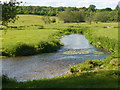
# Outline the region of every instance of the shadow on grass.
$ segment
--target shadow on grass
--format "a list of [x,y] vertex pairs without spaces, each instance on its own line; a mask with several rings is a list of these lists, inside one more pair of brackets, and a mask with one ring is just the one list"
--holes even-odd
[[68,75],[65,75],[57,77],[50,79],[43,79],[30,81],[24,82],[14,82],[14,80],[12,84],[10,80],[10,83],[8,79],[8,82],[4,83],[4,78],[3,81],[3,88],[117,88],[119,87],[118,82],[120,81],[118,77],[119,74],[120,76],[120,71],[114,70],[104,70],[106,71],[101,70],[103,71],[88,72],[80,73],[76,73]]

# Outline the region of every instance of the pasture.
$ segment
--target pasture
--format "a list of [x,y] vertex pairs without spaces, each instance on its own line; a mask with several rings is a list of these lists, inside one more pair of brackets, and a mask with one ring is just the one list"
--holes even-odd
[[[9,28],[7,28],[3,27],[2,33],[1,37],[0,37],[2,41],[2,46],[3,50],[2,51],[5,49],[6,50],[8,50],[16,46],[17,44],[22,43],[29,45],[33,45],[35,46],[41,41],[46,41],[46,42],[50,40],[49,36],[52,36],[52,34],[58,32],[59,30],[72,29],[82,29],[83,33],[84,32],[87,30],[89,33],[90,31],[93,37],[94,35],[94,38],[98,38],[96,37],[102,38],[100,37],[105,38],[103,37],[110,39],[117,41],[118,41],[118,24],[116,23],[97,23],[97,24],[93,22],[92,24],[86,23],[62,23],[64,22],[58,19],[60,18],[54,17],[50,17],[50,19],[55,18],[56,20],[56,22],[54,23],[46,24],[40,19],[44,16],[32,15],[19,15],[18,14],[19,18],[15,23],[9,23]],[[104,28],[107,26],[112,26],[115,28]],[[90,38],[89,36],[88,40]]]

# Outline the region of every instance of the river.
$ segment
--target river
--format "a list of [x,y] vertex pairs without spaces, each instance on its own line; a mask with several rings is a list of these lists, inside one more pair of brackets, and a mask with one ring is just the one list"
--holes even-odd
[[66,35],[60,39],[64,46],[63,46],[56,52],[52,53],[48,53],[37,55],[32,56],[18,57],[14,57],[2,59],[2,74],[6,74],[9,77],[14,78],[18,81],[24,81],[37,79],[44,78],[51,78],[57,76],[59,76],[63,74],[67,71],[69,67],[74,65],[79,64],[89,59],[94,60],[98,59],[105,60],[103,59],[109,56],[109,54],[108,53],[89,44],[89,42],[85,37],[84,35],[74,34],[70,34],[72,35]]

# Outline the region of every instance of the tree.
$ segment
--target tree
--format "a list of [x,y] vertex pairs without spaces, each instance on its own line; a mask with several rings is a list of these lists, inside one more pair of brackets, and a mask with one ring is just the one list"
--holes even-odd
[[94,21],[99,22],[97,21],[103,22],[107,22],[109,19],[109,12],[108,11],[104,11],[102,12],[97,12],[94,17]]
[[89,11],[88,11],[86,16],[87,22],[88,20],[91,25],[93,19],[94,13],[95,12]]
[[116,10],[120,10],[120,8],[118,4],[115,9]]
[[2,12],[1,14],[2,10],[2,5],[0,1],[0,21],[2,21]]
[[93,12],[96,11],[96,6],[94,5],[90,5],[88,8],[88,10]]
[[118,20],[118,12],[120,12],[115,10],[110,12],[109,13],[109,19],[107,20],[114,22],[112,21],[117,22]]
[[79,9],[82,10],[86,11],[89,10],[85,7],[83,7]]
[[112,9],[110,8],[105,8],[105,11],[112,11]]
[[56,21],[56,19],[54,18],[50,21],[53,23],[57,22]]
[[50,24],[51,22],[50,18],[48,17],[50,16],[44,16],[43,15],[42,20],[45,24]]
[[91,24],[94,13],[96,10],[96,6],[94,5],[90,5],[88,8],[88,10],[89,14],[87,18],[90,24]]
[[104,9],[100,9],[100,11],[112,11],[112,9],[110,8],[106,8]]
[[19,4],[23,2],[18,2],[15,0],[11,0],[8,2],[3,2],[2,5],[2,25],[7,26],[9,22],[15,23],[14,22],[18,19],[17,15]]
[[71,11],[70,9],[68,10],[67,10],[63,12],[59,13],[58,17],[62,20],[65,22],[63,23],[69,23],[74,22],[78,23],[81,22],[85,22],[85,17],[84,13],[85,15],[84,11]]

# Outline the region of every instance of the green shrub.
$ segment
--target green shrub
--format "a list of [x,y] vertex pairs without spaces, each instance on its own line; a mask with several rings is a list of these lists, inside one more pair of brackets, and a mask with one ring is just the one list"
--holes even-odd
[[2,84],[4,85],[10,83],[15,83],[17,81],[14,79],[10,78],[6,75],[2,75],[0,78],[2,77]]
[[14,51],[15,49],[14,54],[16,56],[23,56],[34,55],[36,52],[36,50],[34,46],[25,44],[19,44],[15,47]]
[[46,41],[41,41],[39,44],[37,50],[38,48],[38,53],[47,53],[55,51],[59,49],[61,45],[59,41],[57,41],[53,40],[55,41],[44,42]]
[[50,21],[53,23],[57,22],[56,21],[56,19],[54,18]]
[[3,49],[2,54],[2,56],[25,56],[32,55],[36,54],[36,50],[34,46],[21,43],[18,44],[12,48],[7,49],[9,48],[7,48]]
[[37,29],[44,29],[44,26],[43,25],[39,25],[39,28]]
[[76,65],[72,67],[70,67],[70,72],[72,72],[73,74],[73,72],[86,71],[92,70],[96,67],[101,67],[99,66],[103,65],[104,61],[100,60],[88,60],[84,62],[84,63]]

